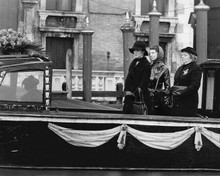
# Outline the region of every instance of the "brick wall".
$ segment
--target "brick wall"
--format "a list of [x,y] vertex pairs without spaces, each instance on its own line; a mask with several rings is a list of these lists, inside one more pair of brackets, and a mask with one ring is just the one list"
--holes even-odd
[[[93,70],[100,70],[119,71],[123,71],[123,48],[122,33],[120,29],[125,22],[125,11],[134,11],[135,5],[135,0],[120,0],[122,1],[115,0],[111,1],[103,0],[89,0],[89,9],[90,27],[94,30],[93,39],[92,50],[93,66]],[[107,52],[110,52],[109,58],[107,58]]]
[[[120,28],[124,22],[124,15],[119,15],[121,16],[115,15],[103,15],[93,14],[95,15],[91,15],[91,24],[92,30],[93,28],[95,32],[93,35],[93,46],[92,44],[93,52],[93,66],[95,70],[122,70],[123,54],[122,32],[121,32]],[[107,58],[107,52],[110,52],[109,58]]]

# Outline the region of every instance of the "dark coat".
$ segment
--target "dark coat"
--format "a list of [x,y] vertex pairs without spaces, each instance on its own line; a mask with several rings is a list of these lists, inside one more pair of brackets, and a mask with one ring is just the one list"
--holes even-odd
[[[147,102],[149,99],[149,93],[147,88],[148,86],[151,72],[151,68],[150,64],[146,58],[147,57],[144,57],[140,59],[134,59],[131,63],[129,67],[128,73],[127,77],[125,81],[125,86],[124,91],[130,91],[135,94],[136,91],[139,86],[143,92],[145,104],[147,104]],[[137,63],[138,62],[140,63]]]
[[174,77],[174,85],[182,86],[186,86],[186,87],[182,92],[181,94],[177,96],[173,96],[174,101],[173,104],[173,111],[172,115],[181,116],[187,116],[191,117],[193,116],[197,116],[198,98],[198,90],[200,86],[201,78],[202,74],[202,70],[199,65],[195,62],[188,63],[190,64],[180,66],[177,70]]

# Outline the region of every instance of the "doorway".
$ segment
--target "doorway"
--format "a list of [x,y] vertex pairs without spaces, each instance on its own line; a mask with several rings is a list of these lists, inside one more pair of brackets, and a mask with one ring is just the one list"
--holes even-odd
[[46,40],[46,48],[47,54],[53,63],[52,68],[55,69],[66,69],[66,53],[68,49],[71,49],[73,52],[73,38],[65,38],[51,37],[47,37]]

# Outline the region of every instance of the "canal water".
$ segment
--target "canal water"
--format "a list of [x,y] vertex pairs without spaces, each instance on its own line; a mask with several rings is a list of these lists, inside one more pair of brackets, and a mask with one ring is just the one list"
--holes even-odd
[[4,169],[0,169],[0,176],[219,176],[220,172],[202,171],[152,171],[131,171],[125,170],[127,171],[109,170],[57,170],[33,169],[8,169],[2,168]]

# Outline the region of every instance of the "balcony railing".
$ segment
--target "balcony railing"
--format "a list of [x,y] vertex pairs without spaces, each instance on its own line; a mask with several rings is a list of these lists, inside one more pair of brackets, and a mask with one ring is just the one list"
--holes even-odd
[[[122,71],[93,71],[92,74],[92,91],[115,91],[117,83],[124,83],[124,75]],[[53,72],[53,79],[52,90],[55,91],[62,91],[62,86],[63,82],[66,82],[66,78],[65,80],[66,74],[66,70],[62,69],[54,69]],[[83,87],[83,83],[82,70],[72,70],[72,90],[75,91],[82,91]]]
[[[121,102],[123,95],[123,90],[124,79],[123,77],[124,75],[122,71],[93,71],[92,74],[92,84],[91,91],[93,99],[100,100],[115,100]],[[82,97],[83,95],[83,83],[82,70],[72,70],[72,97]],[[55,92],[59,92],[63,91],[62,88],[62,84],[66,82],[66,70],[56,69],[53,70],[52,87],[52,91]],[[118,86],[120,82],[121,84],[120,90],[116,90],[119,88]]]

